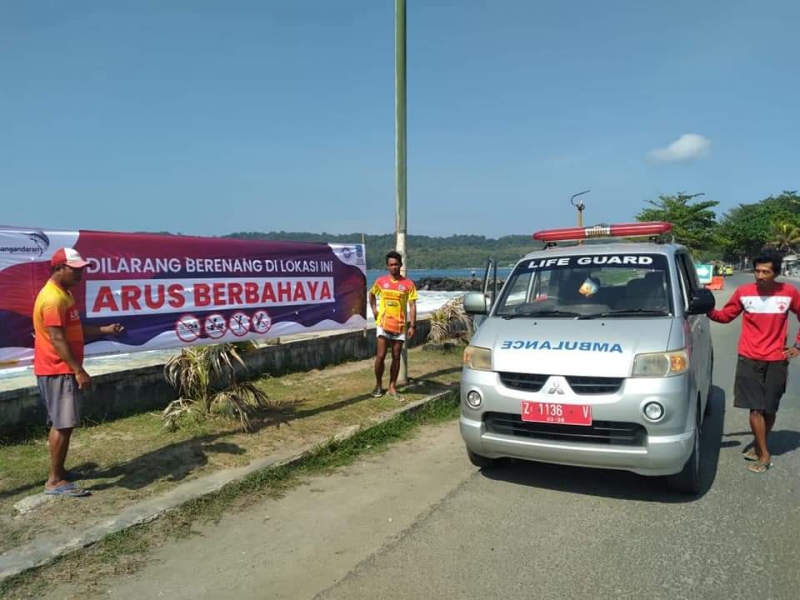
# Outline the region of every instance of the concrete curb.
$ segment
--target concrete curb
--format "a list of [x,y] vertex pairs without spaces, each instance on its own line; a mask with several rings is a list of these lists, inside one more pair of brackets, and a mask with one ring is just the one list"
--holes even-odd
[[368,426],[348,426],[332,437],[307,444],[301,448],[256,460],[243,467],[220,471],[180,485],[159,497],[128,507],[116,516],[102,521],[74,534],[65,534],[53,536],[40,536],[24,546],[0,554],[0,583],[23,572],[46,564],[60,557],[98,542],[105,537],[122,531],[131,527],[152,521],[187,502],[215,492],[226,485],[239,481],[256,472],[298,463],[324,445],[333,441],[343,441],[406,413],[413,414],[431,402],[438,400],[456,391],[459,387],[455,385],[446,391],[432,395],[389,412],[377,418]]

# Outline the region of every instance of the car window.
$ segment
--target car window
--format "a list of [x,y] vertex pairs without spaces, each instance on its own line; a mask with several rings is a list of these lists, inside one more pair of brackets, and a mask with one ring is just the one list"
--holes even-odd
[[681,253],[680,257],[685,267],[688,278],[689,288],[690,292],[693,292],[701,287],[693,259],[687,253]]
[[684,308],[688,307],[690,298],[693,290],[699,285],[699,281],[697,277],[696,270],[693,263],[688,261],[686,254],[681,253],[676,255],[676,266],[679,276],[681,294],[683,301]]
[[589,317],[609,313],[621,316],[629,312],[631,316],[645,312],[670,314],[672,309],[667,257],[659,254],[623,253],[550,257],[546,255],[521,262],[511,274],[495,308],[495,316],[515,317],[544,315]]
[[[508,291],[506,295],[506,306],[510,308],[522,304],[526,302],[530,294],[531,285],[534,279],[534,272],[522,272],[519,276],[512,279],[509,283]],[[541,285],[537,278],[536,285]]]

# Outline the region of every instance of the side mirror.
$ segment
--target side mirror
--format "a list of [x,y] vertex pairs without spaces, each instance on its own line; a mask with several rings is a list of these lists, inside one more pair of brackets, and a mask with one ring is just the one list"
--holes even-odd
[[488,314],[488,300],[483,292],[470,292],[464,295],[464,309],[467,314],[478,315],[483,315]]
[[710,290],[703,288],[697,290],[692,294],[687,311],[688,315],[706,314],[715,308],[716,301],[713,294]]

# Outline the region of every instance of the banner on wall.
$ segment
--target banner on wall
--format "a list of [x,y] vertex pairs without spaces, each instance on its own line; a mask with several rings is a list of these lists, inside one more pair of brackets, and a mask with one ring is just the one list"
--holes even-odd
[[37,294],[49,277],[51,256],[61,247],[74,247],[88,262],[81,285],[72,291],[85,325],[101,325],[119,322],[126,328],[122,335],[86,341],[86,355],[104,355],[276,337],[305,332],[366,327],[366,261],[364,244],[331,244],[276,241],[254,241],[214,238],[88,231],[74,232],[0,226],[0,368],[32,365],[33,353],[32,311]]

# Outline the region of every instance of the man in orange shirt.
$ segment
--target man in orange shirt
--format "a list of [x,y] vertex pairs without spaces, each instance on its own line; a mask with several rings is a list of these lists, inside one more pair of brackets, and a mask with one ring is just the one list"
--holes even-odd
[[[370,290],[369,299],[373,315],[376,319],[377,331],[377,353],[374,367],[376,383],[372,396],[379,397],[383,395],[382,380],[384,369],[384,363],[388,348],[391,344],[392,356],[388,393],[394,397],[398,397],[396,387],[400,366],[401,351],[406,338],[413,337],[415,328],[417,291],[413,281],[401,275],[402,257],[397,251],[391,251],[386,256],[386,263],[390,274],[382,276],[377,279]],[[406,336],[406,317],[407,311],[409,322]],[[378,307],[378,297],[381,301]]]
[[82,326],[78,309],[70,290],[81,283],[84,267],[88,264],[73,248],[61,248],[51,257],[51,276],[38,295],[34,306],[33,321],[35,338],[34,347],[34,371],[41,396],[48,414],[48,424],[52,426],[49,434],[50,472],[45,487],[45,494],[77,497],[89,495],[88,491],[81,489],[69,480],[64,466],[72,432],[80,420],[79,390],[87,389],[91,384],[91,378],[83,368],[84,348],[84,336],[119,334],[125,329],[120,325],[115,324],[98,327]]

